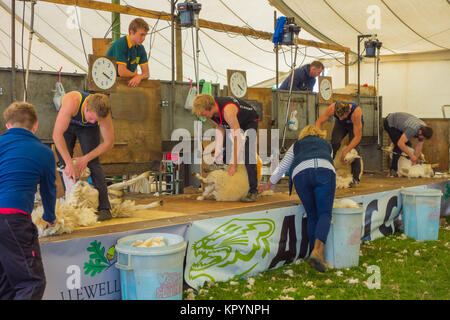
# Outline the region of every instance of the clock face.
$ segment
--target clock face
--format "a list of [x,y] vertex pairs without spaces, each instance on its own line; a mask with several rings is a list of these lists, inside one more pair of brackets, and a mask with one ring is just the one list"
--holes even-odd
[[110,89],[115,84],[116,78],[116,71],[114,65],[112,61],[104,57],[100,57],[95,60],[92,65],[92,79],[97,87],[104,90]]
[[233,73],[232,73],[229,80],[229,84],[231,92],[235,97],[240,98],[244,97],[247,91],[247,85],[246,80],[243,74],[239,72],[235,72]]
[[332,90],[330,81],[327,79],[323,79],[320,84],[320,93],[323,99],[326,100],[330,100],[332,96]]

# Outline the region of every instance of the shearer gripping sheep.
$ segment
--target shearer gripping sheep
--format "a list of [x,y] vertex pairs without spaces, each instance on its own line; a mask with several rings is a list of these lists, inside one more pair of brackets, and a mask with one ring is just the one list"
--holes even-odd
[[[362,137],[363,124],[364,122],[361,108],[358,104],[354,103],[336,101],[336,102],[332,104],[320,115],[315,124],[318,129],[321,129],[323,124],[331,117],[334,116],[335,121],[332,133],[331,141],[333,152],[333,158],[335,157],[340,147],[342,139],[349,133],[349,143],[341,155],[340,161],[345,164],[345,157],[354,147],[360,155],[359,144]],[[351,164],[353,180],[350,185],[350,187],[356,187],[360,184],[361,164],[360,159],[356,159]]]
[[[395,153],[393,156],[390,168],[390,176],[397,176],[399,158],[402,151],[406,153],[409,157],[412,165],[416,164],[422,151],[423,143],[425,139],[429,139],[433,136],[433,132],[432,128],[427,126],[422,120],[410,114],[402,112],[388,114],[384,121],[384,127],[394,145],[393,153]],[[409,147],[411,147],[410,139],[414,137],[419,139],[413,153]]]
[[[259,120],[257,112],[254,108],[243,100],[231,97],[214,97],[208,94],[200,94],[194,99],[192,113],[200,117],[210,119],[216,127],[216,142],[215,162],[222,163],[222,158],[224,154],[226,163],[230,163],[228,171],[229,175],[233,176],[237,169],[238,159],[241,155],[241,136],[240,129],[247,133],[254,129],[255,138]],[[245,166],[247,171],[250,189],[246,197],[242,198],[241,202],[253,202],[257,200],[257,168],[256,145],[256,139],[250,139],[248,133],[245,139]],[[233,147],[233,157],[229,154],[221,152],[223,142],[230,143]],[[231,130],[233,141],[227,141],[227,136],[225,136],[225,129]]]

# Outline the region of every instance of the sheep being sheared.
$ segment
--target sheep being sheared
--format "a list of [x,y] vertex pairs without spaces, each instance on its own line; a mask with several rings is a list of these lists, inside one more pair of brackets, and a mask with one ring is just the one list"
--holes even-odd
[[[411,178],[428,177],[434,177],[434,172],[431,164],[418,164],[412,165],[411,160],[401,155],[398,162],[398,170],[397,172],[398,176],[403,176]],[[421,154],[420,159],[425,161],[423,154]],[[408,147],[412,153],[414,151],[412,148]],[[401,153],[406,156],[404,152]]]
[[[71,193],[66,195],[66,201],[57,200],[55,208],[55,212],[57,220],[56,226],[47,227],[47,223],[42,219],[43,209],[41,204],[32,211],[32,219],[37,227],[39,233],[39,237],[73,232],[74,229],[81,226],[91,226],[98,222],[96,213],[98,206],[98,191],[94,188],[84,181],[78,181],[73,187]],[[134,201],[130,200],[123,200],[123,191],[107,188],[111,206],[111,215],[115,218],[129,217],[137,210],[142,210],[163,205],[161,201],[156,201],[146,205],[136,205]],[[128,186],[130,184],[123,183],[119,188]]]
[[[197,198],[197,200],[214,199],[217,201],[239,201],[246,196],[250,188],[249,186],[247,170],[244,164],[237,164],[235,175],[231,176],[228,173],[228,165],[223,169],[217,169],[212,171],[204,178],[198,173],[194,172],[193,175],[203,183],[205,184],[203,194]],[[257,181],[260,181],[262,173],[262,162],[258,155],[257,157]],[[264,195],[272,194],[274,192],[271,191],[261,194]]]
[[[434,177],[434,172],[431,164],[424,164],[426,163],[413,165],[410,159],[406,157],[408,155],[402,151],[403,156],[399,156],[397,173],[400,178],[402,176],[410,178],[429,177]],[[392,160],[392,152],[394,148],[393,142],[386,150],[391,152],[390,157]],[[419,157],[419,160],[425,162],[425,158],[422,152]],[[414,149],[408,146],[406,147],[414,154]]]
[[95,213],[96,209],[85,207],[81,208],[73,206],[71,203],[59,200],[56,200],[55,211],[57,221],[55,225],[51,227],[47,227],[47,223],[42,219],[43,211],[42,205],[40,205],[33,210],[32,215],[32,220],[37,228],[39,237],[42,237],[73,232],[76,227],[83,226],[90,226],[97,223],[97,216]]
[[363,159],[358,153],[356,149],[351,149],[346,155],[344,159],[347,165],[342,164],[340,160],[341,155],[343,151],[347,146],[345,145],[340,147],[336,154],[334,162],[335,166],[336,174],[336,188],[338,189],[349,188],[352,181],[353,181],[353,177],[351,171],[351,164],[355,159],[360,158],[361,160],[361,171],[359,177],[360,182],[363,171]]

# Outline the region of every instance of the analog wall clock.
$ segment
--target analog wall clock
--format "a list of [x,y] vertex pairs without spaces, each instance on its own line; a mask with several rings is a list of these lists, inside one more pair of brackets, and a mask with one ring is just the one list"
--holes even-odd
[[319,76],[319,103],[331,103],[333,99],[332,84],[332,79],[331,77],[323,76]]
[[247,98],[247,86],[246,73],[245,71],[233,70],[227,70],[228,88],[228,95],[234,96],[234,97],[243,99]]
[[111,57],[97,56],[93,55],[89,55],[88,87],[88,91],[101,92],[110,92],[115,90],[117,74],[115,58]]

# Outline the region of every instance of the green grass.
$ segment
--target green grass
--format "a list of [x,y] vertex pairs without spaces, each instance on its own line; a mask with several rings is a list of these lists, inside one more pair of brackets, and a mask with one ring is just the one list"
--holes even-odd
[[[286,299],[302,300],[306,299],[325,300],[444,300],[450,299],[450,215],[441,220],[438,240],[421,242],[405,237],[400,233],[370,241],[362,242],[360,250],[359,266],[345,269],[329,269],[324,273],[319,273],[312,269],[306,261],[300,261],[277,269],[265,271],[249,279],[234,281],[211,283],[207,283],[196,292],[191,289],[184,291],[184,299],[207,300],[263,300]],[[373,274],[368,272],[367,267],[373,265],[378,266],[380,271],[380,289],[369,289],[366,283]]]

